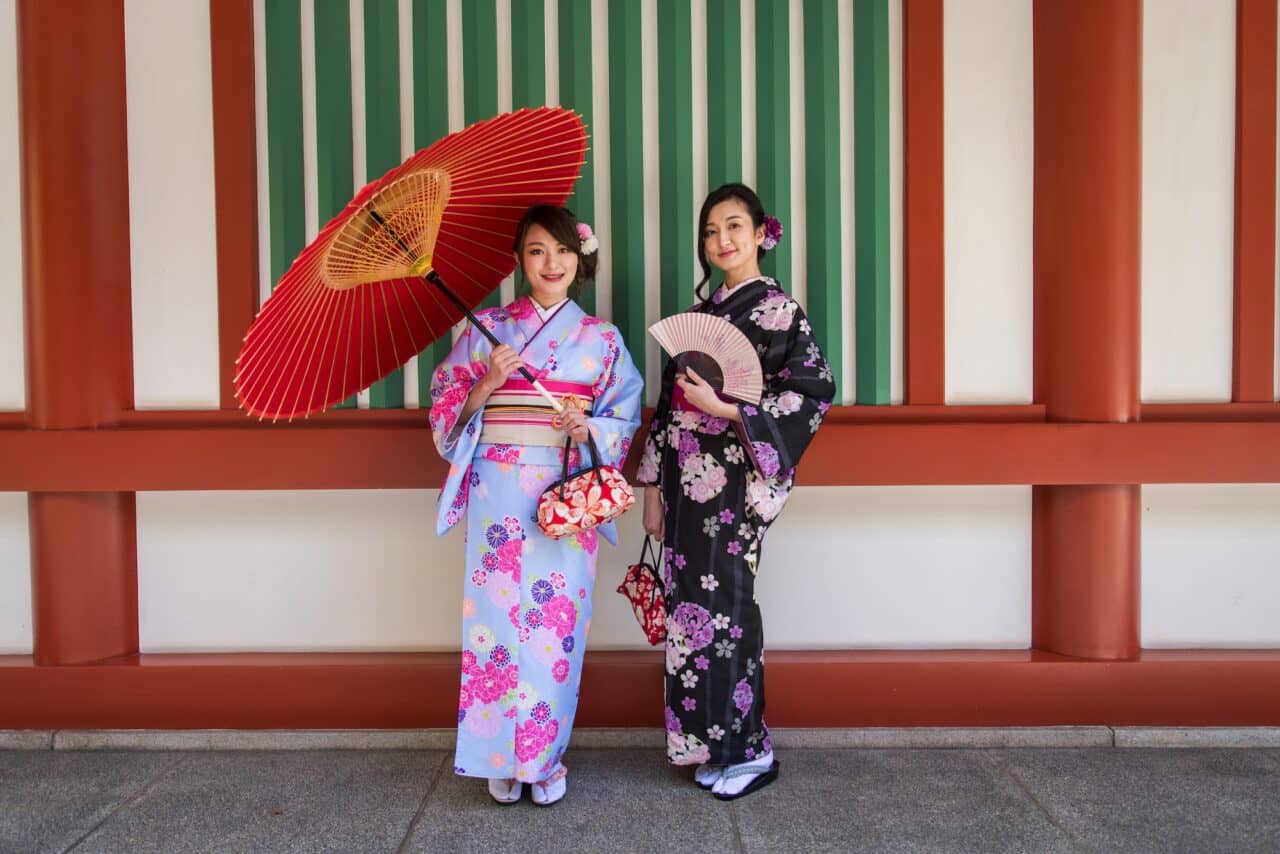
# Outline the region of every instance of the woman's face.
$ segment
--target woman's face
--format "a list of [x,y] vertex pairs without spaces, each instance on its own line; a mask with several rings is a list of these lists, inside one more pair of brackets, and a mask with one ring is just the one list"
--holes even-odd
[[575,280],[579,259],[576,250],[559,242],[542,225],[532,224],[526,232],[521,253],[517,258],[530,285],[533,298],[545,306],[554,305],[566,297],[570,286]]
[[703,236],[705,254],[710,263],[730,276],[736,271],[756,268],[758,261],[757,249],[764,240],[764,225],[754,229],[748,207],[739,199],[731,198],[717,204],[710,210]]

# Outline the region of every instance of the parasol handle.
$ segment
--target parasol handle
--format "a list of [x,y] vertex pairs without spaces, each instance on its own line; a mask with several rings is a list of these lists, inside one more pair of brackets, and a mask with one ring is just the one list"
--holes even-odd
[[[430,283],[436,286],[455,307],[460,310],[473,326],[496,348],[500,343],[490,330],[483,326],[474,315],[443,281],[433,268],[423,277]],[[401,248],[415,263],[419,259],[418,255],[386,221],[376,208],[371,207],[369,211],[371,218],[392,237]],[[563,406],[551,393],[546,390],[527,368],[522,365],[518,370],[521,374],[550,404],[556,413],[563,413]]]
[[[453,305],[462,312],[472,325],[495,347],[502,344],[491,331],[485,327],[443,281],[434,269],[428,272],[424,277],[428,282],[436,286]],[[550,404],[555,412],[559,413],[563,412],[563,406],[533,375],[525,366],[521,365],[517,370]]]

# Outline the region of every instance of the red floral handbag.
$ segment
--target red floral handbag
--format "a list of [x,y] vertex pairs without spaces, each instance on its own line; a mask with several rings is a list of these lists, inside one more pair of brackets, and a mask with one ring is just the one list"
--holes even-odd
[[592,460],[591,466],[572,475],[568,471],[571,441],[566,439],[562,478],[544,491],[540,497],[537,509],[537,522],[542,531],[551,538],[558,538],[593,528],[622,514],[635,503],[635,494],[626,479],[618,469],[600,463],[600,456],[593,437],[588,438],[588,447]]
[[650,537],[646,535],[639,563],[629,566],[623,581],[616,590],[629,600],[637,620],[651,645],[658,645],[664,642],[666,635],[666,608],[663,587],[659,574],[660,554]]

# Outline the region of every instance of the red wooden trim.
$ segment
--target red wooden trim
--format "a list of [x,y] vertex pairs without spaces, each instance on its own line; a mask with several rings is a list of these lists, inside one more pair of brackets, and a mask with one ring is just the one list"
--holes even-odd
[[903,10],[904,192],[904,351],[905,399],[910,404],[943,404],[945,399],[944,185],[944,154],[943,17],[942,0],[905,0]]
[[[1280,482],[1280,420],[1235,422],[1134,422],[1126,424],[1010,423],[833,423],[823,426],[799,469],[801,486],[948,484],[1038,484],[1225,483]],[[273,489],[437,488],[446,471],[424,426],[336,427],[278,425],[272,428],[240,427],[44,431],[0,430],[0,490],[111,491]],[[640,443],[636,443],[629,465],[634,466]],[[339,464],[358,459],[360,466]]]
[[[1095,662],[1030,651],[774,651],[768,657],[769,724],[780,727],[1125,725],[1204,726],[1280,726],[1280,650],[1143,652],[1130,662]],[[372,728],[451,727],[456,723],[457,653],[375,654],[143,655],[85,667],[36,667],[29,657],[0,657],[0,728]],[[661,727],[662,668],[660,652],[587,652],[577,726]],[[820,685],[821,702],[813,702],[813,686]]]
[[[1129,0],[1089,3],[1036,0],[1033,11],[1034,85],[1034,159],[1033,240],[1035,397],[1045,403],[1049,422],[1131,422],[1139,417],[1141,130],[1141,1]],[[1160,481],[1171,467],[1148,458],[1146,469],[1113,458],[1107,470],[1075,482],[1094,485],[1037,487],[1033,492],[1032,638],[1036,648],[1073,656],[1119,659],[1137,655],[1139,642],[1139,487],[1124,484]],[[1113,437],[1135,438],[1141,434],[1161,445],[1189,425],[1134,425],[1111,423],[1102,427]],[[1202,446],[1195,455],[1201,464],[1218,452]],[[1106,439],[1103,457],[1125,442]],[[1131,448],[1139,458],[1151,449]]]
[[1274,397],[1276,202],[1277,40],[1277,0],[1237,0],[1235,211],[1234,256],[1234,296],[1233,401],[1273,401]]
[[129,195],[125,93],[124,25],[122,4],[84,0],[50,3],[39,0],[19,0],[17,7],[22,211],[28,419],[31,426],[41,428],[95,427],[113,424],[122,410],[132,407],[132,352],[130,292]]
[[[290,422],[272,422],[253,417],[241,410],[145,410],[124,412],[121,417],[122,427],[218,427],[231,426],[277,430],[281,426],[351,426],[374,427],[408,426],[425,427],[429,425],[429,414],[427,409],[332,409]],[[834,406],[829,410],[824,423],[919,423],[1040,422],[1045,420],[1044,406],[1033,405],[970,405],[958,406],[917,405],[877,406]],[[653,410],[645,408],[641,423],[648,423]]]
[[235,361],[245,334],[257,311],[259,294],[254,55],[253,0],[209,0],[214,144],[216,241],[218,281],[220,404],[225,410],[238,408],[234,387]]
[[1141,419],[1148,422],[1157,421],[1216,421],[1220,422],[1241,421],[1267,422],[1280,420],[1280,403],[1266,402],[1267,403],[1153,404],[1143,404],[1141,410]]
[[[130,253],[124,14],[122,4],[84,0],[50,3],[39,0],[19,0],[17,7],[27,383],[27,423],[38,431],[105,427],[114,424],[133,401],[130,287]],[[137,583],[133,495],[114,494],[38,494],[34,487],[29,502],[35,659],[45,665],[88,661],[137,650]],[[4,431],[9,439],[26,431]]]

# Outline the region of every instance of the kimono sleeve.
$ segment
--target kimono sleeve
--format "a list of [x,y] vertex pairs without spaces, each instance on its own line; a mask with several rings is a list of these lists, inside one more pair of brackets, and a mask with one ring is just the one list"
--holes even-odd
[[602,457],[601,464],[620,467],[628,454],[634,434],[640,421],[643,380],[624,344],[617,328],[605,323],[600,331],[604,346],[602,370],[594,386],[593,414],[587,422]]
[[754,467],[760,476],[770,480],[794,469],[818,428],[834,396],[835,389],[831,370],[799,305],[788,298],[774,306],[760,319],[763,328],[772,329],[766,340],[766,350],[763,360],[766,365],[783,365],[774,373],[766,376],[766,387],[759,406],[740,404],[743,439]]
[[441,456],[455,466],[468,464],[478,441],[482,410],[474,413],[467,424],[459,424],[458,419],[475,384],[487,372],[489,344],[487,340],[468,326],[448,355],[434,370],[430,390],[431,407],[429,418],[436,447]]

